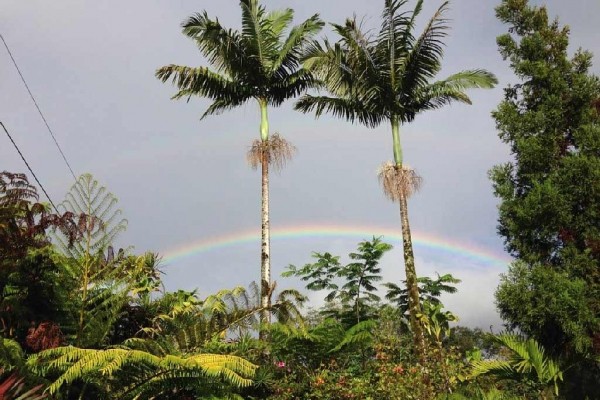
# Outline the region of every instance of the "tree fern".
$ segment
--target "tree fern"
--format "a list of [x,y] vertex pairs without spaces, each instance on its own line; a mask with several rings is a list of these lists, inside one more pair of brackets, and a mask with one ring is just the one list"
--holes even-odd
[[76,259],[83,259],[91,255],[102,254],[114,241],[119,234],[126,229],[127,222],[122,216],[121,210],[116,208],[118,199],[89,174],[83,174],[70,189],[63,202],[59,205],[64,211],[73,213],[78,219],[78,226],[83,238],[72,244],[67,243],[62,235],[57,235],[55,239],[64,253]]
[[121,399],[166,397],[186,388],[191,383],[203,390],[216,390],[228,388],[241,388],[251,385],[256,366],[239,357],[227,355],[199,354],[166,354],[156,355],[150,352],[124,346],[102,350],[82,349],[68,346],[44,351],[31,357],[27,364],[44,374],[60,373],[60,375],[48,388],[49,394],[55,394],[65,385],[73,384],[77,379],[103,385],[110,398]]
[[123,219],[121,211],[116,208],[118,199],[89,174],[83,174],[71,188],[60,207],[76,216],[77,226],[80,234],[76,241],[70,242],[58,231],[54,238],[64,255],[60,260],[66,278],[76,283],[79,289],[72,293],[73,326],[64,326],[65,331],[73,337],[76,345],[84,347],[97,346],[103,342],[122,309],[129,299],[128,294],[138,285],[137,280],[144,278],[136,271],[135,266],[144,264],[145,259],[133,261],[120,250],[116,258],[112,249],[113,240],[126,228],[127,221]]
[[373,339],[373,331],[377,325],[376,321],[372,320],[366,320],[358,323],[346,331],[343,340],[331,351],[337,351],[341,349],[346,346],[354,345],[362,348],[366,347],[372,343]]

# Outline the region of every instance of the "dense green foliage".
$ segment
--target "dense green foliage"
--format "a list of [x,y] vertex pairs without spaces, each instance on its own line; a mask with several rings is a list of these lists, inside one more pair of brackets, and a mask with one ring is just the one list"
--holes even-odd
[[[457,390],[470,390],[469,355],[485,336],[462,327],[463,337],[477,338],[459,348],[451,344],[449,323],[457,318],[444,309],[439,297],[443,293],[454,293],[456,280],[450,274],[418,278],[423,287],[423,312],[418,317],[425,329],[428,350],[424,359],[415,357],[413,336],[405,316],[406,306],[392,297],[392,304],[382,304],[378,284],[381,279],[380,261],[392,247],[379,238],[359,243],[357,250],[349,254],[350,262],[343,266],[336,255],[313,253],[318,262],[300,268],[290,267],[286,274],[303,278],[310,290],[328,290],[323,308],[305,317],[300,309],[306,298],[295,290],[272,291],[273,301],[266,310],[262,307],[259,285],[222,291],[202,299],[192,292],[159,293],[160,279],[156,256],[150,253],[138,256],[120,250],[116,256],[111,248],[117,231],[99,217],[118,215],[115,198],[87,174],[77,183],[73,190],[85,188],[77,197],[79,203],[94,198],[99,207],[86,207],[93,215],[70,213],[68,220],[78,227],[70,242],[64,234],[54,246],[49,235],[54,225],[39,230],[25,253],[26,266],[49,271],[42,288],[28,293],[32,303],[24,303],[25,314],[17,307],[7,308],[3,314],[6,321],[20,320],[41,321],[26,332],[26,337],[14,336],[18,341],[6,338],[0,345],[0,367],[6,371],[0,385],[6,396],[24,399],[36,399],[48,396],[59,399],[89,398],[100,399],[244,398],[305,399],[369,398],[376,399],[434,399]],[[53,301],[54,315],[37,306],[47,296]],[[264,312],[271,314],[275,323],[264,326],[259,316]],[[2,215],[15,219],[20,211],[5,207]],[[475,387],[488,390],[492,384],[484,381]],[[260,329],[269,334],[258,340],[254,335]],[[57,289],[60,296],[51,296],[47,289]],[[25,275],[22,284],[31,283]]]
[[518,260],[503,278],[495,296],[502,316],[510,325],[536,338],[553,354],[567,358],[573,365],[568,372],[581,378],[574,396],[585,396],[580,390],[597,394],[600,369],[596,361],[600,353],[600,79],[590,73],[592,54],[578,49],[572,56],[568,53],[569,29],[550,19],[545,8],[530,6],[526,0],[506,0],[496,9],[498,18],[509,26],[509,33],[498,37],[501,55],[509,61],[520,82],[505,89],[505,99],[493,114],[502,140],[510,145],[515,161],[494,167],[491,173],[496,195],[501,199],[499,233],[504,237],[507,248]]
[[[149,398],[160,395],[170,399],[176,393],[211,396],[221,393],[229,396],[238,388],[250,385],[256,366],[238,356],[211,354],[205,351],[205,343],[239,325],[256,312],[255,307],[233,307],[231,300],[245,291],[223,292],[200,302],[194,295],[181,292],[156,296],[161,285],[157,257],[151,253],[135,256],[121,249],[116,256],[112,247],[114,239],[124,228],[116,198],[89,175],[82,176],[73,187],[64,204],[67,210],[62,216],[48,213],[45,205],[37,203],[37,192],[24,175],[1,173],[0,208],[3,240],[0,296],[3,341],[0,346],[0,367],[10,373],[0,387],[5,398],[38,399],[40,385],[48,385],[48,393],[57,398]],[[282,320],[291,320],[299,313],[293,309],[294,301],[302,301],[301,295],[293,297],[294,292],[282,292],[273,307]],[[196,344],[190,345],[190,332],[195,332]]]

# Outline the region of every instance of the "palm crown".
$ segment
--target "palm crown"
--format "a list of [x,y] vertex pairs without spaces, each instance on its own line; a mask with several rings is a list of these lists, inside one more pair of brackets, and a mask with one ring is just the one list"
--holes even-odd
[[415,21],[422,9],[423,0],[419,0],[411,13],[400,10],[409,0],[386,0],[379,35],[370,35],[362,32],[356,18],[347,19],[344,25],[333,24],[334,31],[341,37],[335,45],[325,40],[323,44],[313,42],[306,55],[305,65],[317,75],[331,96],[305,95],[297,102],[296,109],[305,112],[314,111],[318,117],[325,111],[352,121],[356,120],[373,128],[386,120],[393,122],[411,122],[419,112],[441,107],[454,101],[471,104],[465,90],[471,88],[491,88],[497,81],[491,73],[480,69],[462,71],[442,80],[430,82],[440,72],[443,53],[443,38],[447,36],[448,26],[444,14],[448,7],[448,2],[443,3],[428,23],[420,36],[414,37]]
[[252,99],[258,100],[260,104],[278,106],[287,99],[294,97],[315,84],[312,74],[301,66],[302,53],[305,46],[322,27],[323,23],[316,14],[299,25],[287,30],[293,18],[293,9],[287,9],[268,12],[254,0],[240,0],[242,14],[242,31],[223,28],[218,19],[211,20],[205,12],[196,14],[185,21],[182,25],[184,34],[193,39],[202,53],[213,68],[180,66],[171,64],[157,70],[156,76],[164,82],[171,79],[179,89],[174,98],[189,98],[194,95],[210,98],[213,102],[202,117],[239,106]]

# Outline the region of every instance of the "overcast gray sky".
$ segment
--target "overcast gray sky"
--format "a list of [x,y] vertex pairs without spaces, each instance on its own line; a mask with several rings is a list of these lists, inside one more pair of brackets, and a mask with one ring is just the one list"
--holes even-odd
[[[209,102],[196,98],[188,103],[169,100],[175,89],[154,79],[154,69],[166,64],[201,65],[203,61],[193,43],[181,34],[179,24],[192,13],[204,10],[227,26],[239,27],[240,11],[236,0],[131,0],[127,1],[57,0],[0,0],[0,29],[76,173],[90,172],[120,198],[120,205],[129,221],[129,229],[120,241],[140,252],[150,250],[165,254],[190,244],[260,228],[260,174],[246,166],[245,153],[252,140],[258,136],[259,113],[255,104],[201,121],[199,117]],[[491,166],[509,159],[508,148],[499,141],[490,113],[502,99],[502,88],[515,79],[498,53],[494,38],[507,30],[493,17],[497,0],[456,0],[451,3],[452,30],[447,45],[441,77],[465,68],[487,68],[501,79],[498,89],[472,92],[473,106],[458,105],[420,115],[414,123],[401,129],[406,161],[426,179],[422,191],[409,202],[409,213],[416,236],[432,236],[505,259],[501,240],[496,234],[497,206],[486,174]],[[400,227],[397,206],[384,198],[375,174],[382,162],[392,159],[390,128],[369,129],[325,116],[319,120],[292,111],[292,102],[270,111],[271,127],[296,145],[299,152],[291,164],[271,181],[271,221],[274,230],[303,225],[359,227],[366,237]],[[6,124],[55,202],[60,201],[73,182],[4,48],[0,48],[0,119]],[[459,292],[445,302],[467,325],[498,325],[492,294],[504,265],[425,246],[416,246],[418,274],[451,273],[464,280]],[[225,246],[164,262],[166,288],[199,288],[202,295],[258,279],[260,243],[256,242]],[[308,263],[311,251],[331,251],[344,256],[354,248],[360,237],[307,235],[297,239],[273,240],[273,275],[281,287],[298,286],[297,282],[278,277],[286,265]],[[296,24],[316,12],[326,21],[341,22],[350,15],[366,16],[366,25],[377,27],[383,1],[335,0],[263,0],[268,9],[290,7],[296,10]],[[545,1],[551,13],[572,27],[571,48],[583,47],[600,54],[597,23],[600,7],[599,0]],[[6,137],[0,137],[0,170],[27,171]],[[403,280],[402,252],[395,250],[383,260],[385,280]],[[426,0],[421,22],[430,17],[440,0]]]

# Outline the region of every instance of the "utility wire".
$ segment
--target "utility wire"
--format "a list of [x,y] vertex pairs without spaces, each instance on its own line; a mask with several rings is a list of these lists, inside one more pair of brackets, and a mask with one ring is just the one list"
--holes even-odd
[[40,108],[25,79],[19,68],[17,63],[7,43],[0,32],[0,37],[22,81],[30,96],[54,142],[62,157],[75,181],[77,180],[77,178],[67,159],[60,146],[50,126]]
[[0,124],[12,143],[32,175],[36,181],[54,209],[58,215],[61,215],[54,203],[45,189],[35,174],[27,161],[22,153],[5,126],[1,120]]

